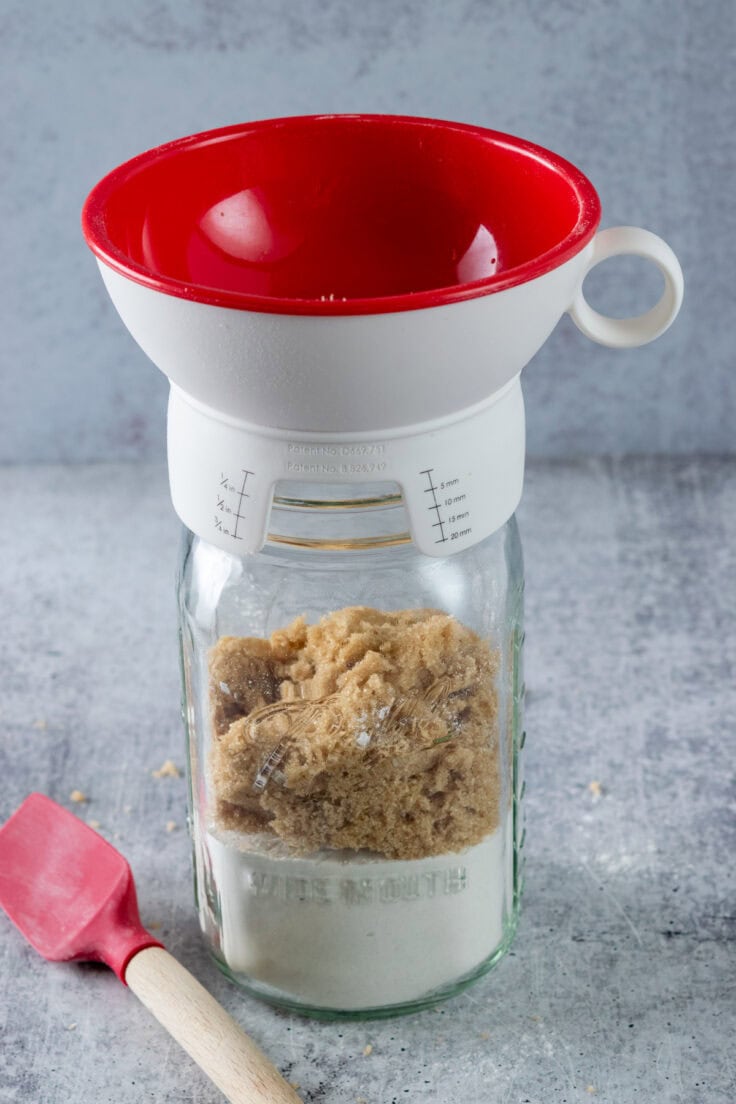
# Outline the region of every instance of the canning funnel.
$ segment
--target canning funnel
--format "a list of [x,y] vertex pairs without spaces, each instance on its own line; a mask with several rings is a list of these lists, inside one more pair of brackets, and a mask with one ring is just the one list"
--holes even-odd
[[[612,347],[638,346],[662,334],[679,311],[683,286],[680,266],[666,243],[647,231],[624,226],[599,232],[600,201],[587,177],[563,158],[517,137],[458,123],[394,116],[340,115],[265,120],[194,135],[149,151],[115,169],[93,189],[84,207],[83,228],[115,306],[134,338],[172,383],[167,437],[172,501],[184,524],[207,541],[237,555],[257,551],[266,539],[274,488],[281,479],[326,483],[399,483],[415,543],[428,555],[443,556],[461,550],[499,528],[514,512],[522,491],[525,439],[520,374],[566,311],[589,338]],[[655,308],[634,319],[615,320],[598,314],[585,302],[583,283],[592,266],[620,252],[644,256],[660,268],[665,288]],[[462,530],[441,523],[447,497],[463,502]]]

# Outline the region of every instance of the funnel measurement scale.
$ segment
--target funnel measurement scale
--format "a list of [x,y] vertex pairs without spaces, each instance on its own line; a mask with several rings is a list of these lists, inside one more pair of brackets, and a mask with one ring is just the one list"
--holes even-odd
[[460,477],[441,480],[435,476],[436,469],[430,468],[421,470],[420,475],[424,476],[427,484],[423,491],[430,499],[427,509],[436,516],[431,526],[437,533],[434,543],[441,544],[466,538],[472,534],[471,513],[468,507],[468,494],[462,491]]
[[235,540],[243,540],[243,536],[238,533],[238,524],[246,519],[242,511],[244,500],[250,497],[246,489],[249,477],[254,475],[253,470],[241,469],[239,482],[234,482],[225,473],[221,471],[217,495],[214,523],[215,530]]

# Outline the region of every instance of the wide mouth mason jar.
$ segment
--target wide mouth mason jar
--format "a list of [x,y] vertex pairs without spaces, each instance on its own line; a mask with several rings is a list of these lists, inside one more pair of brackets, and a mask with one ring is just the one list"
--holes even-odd
[[184,530],[178,583],[185,720],[189,746],[190,808],[197,904],[201,928],[219,968],[250,993],[277,1005],[327,1019],[377,1017],[418,1010],[455,994],[490,969],[507,950],[515,930],[521,886],[523,565],[515,518],[486,539],[446,559],[423,556],[411,542],[402,496],[395,485],[328,486],[280,483],[274,500],[267,543],[259,554],[237,557]]
[[[221,969],[251,992],[280,1005],[321,1016],[380,1016],[430,1006],[483,974],[507,949],[515,926],[520,886],[522,561],[514,514],[522,494],[526,432],[519,375],[566,311],[592,340],[620,349],[644,344],[664,332],[679,311],[683,288],[681,268],[670,248],[652,233],[629,226],[598,231],[601,207],[592,183],[569,161],[517,137],[449,121],[369,114],[254,121],[189,136],[141,154],[107,174],[86,200],[82,226],[112,300],[133,337],[169,379],[168,458],[172,505],[185,526],[179,589],[197,898],[202,928]],[[582,289],[588,273],[606,258],[624,254],[650,259],[665,277],[661,300],[642,316],[614,320],[591,310]]]

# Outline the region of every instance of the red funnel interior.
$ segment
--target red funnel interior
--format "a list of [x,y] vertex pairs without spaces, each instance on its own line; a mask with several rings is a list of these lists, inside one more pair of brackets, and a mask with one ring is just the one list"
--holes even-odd
[[88,244],[105,263],[132,279],[166,293],[213,304],[280,313],[350,314],[433,306],[500,290],[543,274],[576,254],[595,233],[601,212],[594,187],[575,167],[550,152],[509,135],[459,124],[391,116],[321,116],[262,121],[195,135],[149,151],[114,170],[95,187],[84,206],[83,225]]

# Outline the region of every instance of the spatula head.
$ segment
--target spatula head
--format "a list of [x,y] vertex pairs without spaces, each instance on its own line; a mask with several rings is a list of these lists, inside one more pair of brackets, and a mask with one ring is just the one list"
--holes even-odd
[[19,930],[39,953],[51,961],[94,960],[106,962],[124,982],[125,969],[132,955],[145,947],[162,945],[141,926],[131,869],[121,854],[82,821],[43,794],[31,794],[0,830],[0,903]]

